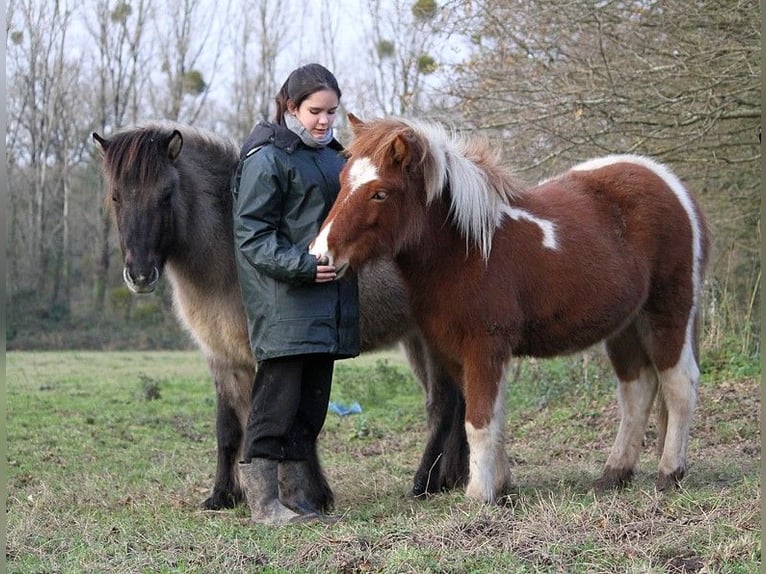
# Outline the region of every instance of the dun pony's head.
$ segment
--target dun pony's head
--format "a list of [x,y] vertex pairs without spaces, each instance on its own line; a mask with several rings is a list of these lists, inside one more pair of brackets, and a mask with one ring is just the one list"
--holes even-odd
[[183,145],[183,137],[178,130],[152,127],[135,129],[115,134],[111,139],[107,139],[94,132],[92,137],[103,153],[102,168],[108,187],[106,198],[107,206],[117,227],[124,265],[123,277],[128,287],[135,293],[148,293],[154,290],[160,277],[173,240],[174,224],[173,209],[178,199],[179,175],[175,165]]
[[347,267],[358,268],[371,259],[382,256],[392,256],[419,238],[429,189],[441,189],[445,173],[442,156],[431,153],[427,141],[409,124],[397,119],[384,119],[365,123],[349,113],[354,139],[347,151],[348,160],[340,175],[341,190],[317,237],[311,247],[311,253],[328,257],[341,275]]

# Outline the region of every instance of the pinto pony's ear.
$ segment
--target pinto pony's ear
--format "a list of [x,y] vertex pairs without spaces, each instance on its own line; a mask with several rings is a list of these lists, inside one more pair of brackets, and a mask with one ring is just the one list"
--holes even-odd
[[110,142],[106,139],[100,136],[97,132],[93,132],[92,137],[102,155],[104,154],[109,146]]
[[347,117],[349,121],[353,132],[355,134],[366,124],[362,120],[352,113],[347,113]]
[[178,130],[174,130],[167,140],[167,144],[168,156],[171,161],[174,161],[179,155],[181,151],[183,144],[183,138],[181,132]]
[[391,156],[394,162],[404,168],[406,168],[411,162],[412,157],[411,150],[413,142],[412,139],[405,134],[398,134],[394,139],[391,146]]

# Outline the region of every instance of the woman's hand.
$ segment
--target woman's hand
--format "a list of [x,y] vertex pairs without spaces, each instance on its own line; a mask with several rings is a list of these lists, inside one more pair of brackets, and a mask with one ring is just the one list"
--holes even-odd
[[325,264],[328,262],[326,257],[316,256],[319,262],[315,279],[315,283],[323,283],[330,282],[336,279],[336,270],[335,266]]

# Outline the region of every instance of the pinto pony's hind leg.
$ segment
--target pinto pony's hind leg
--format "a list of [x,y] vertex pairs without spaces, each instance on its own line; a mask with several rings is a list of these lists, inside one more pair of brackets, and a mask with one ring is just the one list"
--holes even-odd
[[675,366],[661,371],[659,375],[661,392],[666,411],[666,429],[663,435],[663,442],[656,485],[658,490],[664,490],[671,486],[675,486],[684,476],[687,466],[687,451],[689,434],[693,413],[696,405],[697,393],[700,371],[691,344],[687,343],[684,347],[678,362]]
[[618,400],[620,408],[620,423],[618,433],[601,477],[594,484],[595,490],[604,490],[624,486],[632,480],[639,460],[645,432],[658,386],[657,374],[638,333],[637,327],[634,323],[606,342],[607,353],[618,377]]

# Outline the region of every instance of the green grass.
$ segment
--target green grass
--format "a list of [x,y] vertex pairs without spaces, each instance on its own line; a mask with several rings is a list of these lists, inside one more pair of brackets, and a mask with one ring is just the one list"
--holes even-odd
[[214,395],[206,365],[197,352],[152,352],[10,352],[6,357],[8,499],[6,560],[9,572],[179,572],[440,572],[758,572],[760,565],[760,369],[755,361],[739,358],[716,362],[715,377],[704,374],[689,450],[691,469],[680,490],[664,495],[654,490],[654,429],[648,429],[642,467],[633,484],[621,491],[596,496],[588,488],[599,473],[616,432],[617,411],[612,375],[600,355],[593,353],[549,361],[526,361],[510,366],[508,398],[508,448],[519,493],[512,507],[488,507],[466,501],[460,492],[445,493],[422,502],[406,497],[425,441],[424,394],[396,351],[364,356],[337,364],[332,400],[342,403],[360,402],[364,413],[345,417],[329,414],[320,441],[320,453],[336,495],[336,511],[344,516],[338,524],[272,528],[249,525],[246,508],[210,513],[198,509],[212,484],[215,462]]

